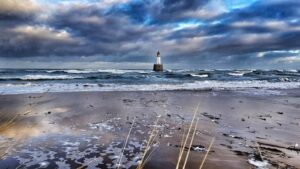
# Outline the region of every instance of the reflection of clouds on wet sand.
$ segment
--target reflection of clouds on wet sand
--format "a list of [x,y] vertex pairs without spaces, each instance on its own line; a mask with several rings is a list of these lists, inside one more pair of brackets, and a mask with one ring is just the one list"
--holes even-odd
[[[0,162],[0,166],[9,163],[8,159],[12,157],[23,167],[34,167],[45,168],[49,167],[70,168],[78,167],[87,165],[90,168],[95,168],[100,165],[105,168],[109,167],[116,166],[116,162],[121,151],[123,140],[116,142],[112,140],[120,139],[121,134],[116,134],[122,130],[122,129],[120,124],[124,122],[119,118],[112,118],[105,120],[100,120],[102,116],[98,116],[98,119],[102,122],[95,122],[87,123],[87,120],[80,121],[80,118],[84,118],[84,113],[76,117],[71,117],[72,119],[81,122],[73,127],[70,123],[72,120],[66,122],[65,118],[71,115],[70,114],[66,114],[63,119],[58,119],[62,113],[67,113],[69,109],[65,108],[57,108],[51,109],[51,113],[46,112],[46,110],[40,110],[45,113],[37,113],[33,115],[29,115],[16,122],[16,124],[4,130],[1,134],[6,140],[9,138],[15,140],[14,149],[7,154],[3,161]],[[129,167],[136,164],[142,145],[135,137],[135,141],[131,140],[128,145],[125,151],[127,154],[122,161],[123,164]],[[97,120],[89,120],[93,122]],[[55,124],[51,122],[55,120]],[[81,128],[77,127],[79,126],[84,126]]]
[[66,107],[58,107],[51,110],[56,113],[64,113],[68,111],[70,109]]
[[8,138],[12,138],[16,140],[28,139],[30,138],[42,136],[51,133],[59,133],[63,132],[66,133],[70,133],[74,132],[68,129],[56,125],[50,124],[52,123],[46,120],[42,120],[37,123],[31,123],[33,124],[27,123],[18,123],[9,128],[8,128],[1,133],[4,136]]
[[[74,133],[74,131],[72,131],[68,128],[63,126],[57,125],[55,121],[50,115],[50,113],[32,113],[33,111],[25,115],[20,116],[20,117],[15,119],[13,123],[15,123],[14,124],[5,128],[1,133],[4,136],[8,138],[12,138],[16,140],[26,139],[34,137],[38,137],[46,134],[53,133],[59,133],[63,132],[67,134],[70,133]],[[69,109],[65,108],[57,108],[52,112],[58,113],[62,113],[67,111]]]
[[[268,142],[273,139],[276,143],[281,142],[288,146],[298,138],[294,133],[299,131],[296,124],[289,124],[297,118],[296,108],[288,105],[276,104],[269,98],[261,97],[259,101],[255,98],[229,94],[219,93],[217,97],[209,92],[164,92],[160,93],[146,92],[130,92],[84,93],[52,94],[42,99],[46,100],[32,106],[32,112],[22,116],[11,126],[0,132],[0,151],[8,152],[0,162],[0,168],[15,168],[19,165],[24,168],[104,168],[117,168],[119,159],[122,159],[120,166],[124,168],[134,168],[140,163],[147,146],[148,141],[154,128],[157,132],[152,145],[146,158],[151,157],[144,167],[154,169],[163,167],[168,168],[175,168],[180,149],[188,150],[190,148],[181,146],[182,135],[187,129],[192,118],[192,113],[196,102],[201,101],[200,111],[197,116],[200,121],[198,128],[195,133],[195,139],[190,149],[191,157],[188,161],[187,168],[197,168],[206,151],[212,137],[216,135],[216,140],[205,164],[209,169],[217,166],[216,161],[226,168],[250,168],[255,165],[251,160],[257,150],[253,142],[259,139],[263,139]],[[261,150],[265,155],[265,160],[275,159],[283,161],[282,165],[286,167],[285,163],[297,164],[297,154],[290,154],[282,150],[292,158],[278,158],[267,149],[259,142]],[[124,144],[131,127],[133,126],[127,145]],[[9,150],[2,144],[13,143]],[[298,101],[294,98],[289,98],[289,103]],[[121,154],[124,146],[123,158]],[[235,161],[235,163],[228,163],[228,161]],[[154,151],[153,156],[148,155]],[[257,110],[253,110],[254,104]],[[275,160],[270,162],[279,163]],[[156,122],[158,116],[161,118]],[[131,122],[136,119],[135,123]],[[275,113],[279,111],[283,113]]]

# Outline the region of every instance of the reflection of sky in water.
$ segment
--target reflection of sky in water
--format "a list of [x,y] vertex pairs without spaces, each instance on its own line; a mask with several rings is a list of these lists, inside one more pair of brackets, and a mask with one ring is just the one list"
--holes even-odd
[[[33,110],[29,113],[25,113],[17,119],[16,123],[12,126],[0,133],[0,141],[11,146],[0,147],[0,153],[6,151],[7,153],[0,161],[0,168],[33,168],[77,168],[85,165],[89,168],[115,168],[118,162],[125,140],[134,116],[138,116],[129,140],[124,152],[122,159],[123,168],[135,168],[141,157],[150,134],[154,123],[157,118],[158,112],[162,112],[164,99],[154,100],[140,99],[142,105],[130,113],[124,113],[124,111],[130,108],[135,100],[122,100],[122,107],[117,106],[120,104],[118,99],[113,98],[108,106],[104,104],[99,107],[99,97],[95,99],[84,97],[80,97],[75,101],[67,97],[54,97],[50,95],[44,98],[24,98],[24,103],[17,103],[23,106],[12,108],[11,112],[23,112],[22,108],[28,110],[28,107]],[[179,124],[168,124],[165,120],[161,120],[156,127],[161,134],[157,139],[161,137],[167,138],[172,137]],[[145,110],[143,106],[156,108]],[[155,149],[158,144],[154,143],[152,148]],[[168,133],[162,133],[168,128]],[[31,107],[27,106],[32,103]],[[178,117],[174,116],[175,120]]]
[[[75,106],[71,108],[61,107],[54,107],[54,105],[45,104],[47,105],[32,107],[33,111],[18,118],[15,124],[1,132],[0,141],[1,145],[6,145],[0,148],[0,152],[6,152],[0,163],[0,168],[35,168],[77,168],[85,165],[89,168],[111,168],[116,167],[124,142],[130,124],[131,118],[126,118],[127,121],[122,118],[116,117],[116,114],[94,113],[81,112],[81,109]],[[136,124],[124,153],[122,160],[123,167],[130,168],[137,165],[139,159],[141,160],[143,145],[147,144],[145,140],[149,135],[149,127],[146,131],[144,126],[153,123],[150,121],[146,124]],[[139,120],[146,122],[144,118]],[[91,108],[91,106],[86,107]]]
[[[10,128],[3,133],[6,139],[12,138],[18,141],[0,163],[1,167],[15,168],[17,164],[27,168],[75,168],[85,165],[90,166],[87,168],[97,168],[95,167],[107,168],[115,166],[119,157],[123,143],[123,138],[119,138],[121,141],[113,141],[117,140],[115,132],[121,129],[115,128],[115,124],[120,122],[118,117],[103,122],[86,124],[86,128],[80,130],[68,128],[61,125],[50,123],[46,118],[33,125],[21,125]],[[131,166],[136,165],[141,155],[140,149],[142,148],[142,143],[135,138],[131,138],[124,154],[123,163],[128,169]],[[4,137],[1,137],[0,141],[4,142]],[[102,136],[104,132],[106,134]]]
[[[57,125],[55,121],[56,119],[48,115],[46,111],[40,110],[37,111],[42,112],[46,112],[45,114],[39,114],[31,112],[27,114],[25,115],[27,116],[21,116],[18,118],[16,118],[15,124],[10,127],[6,128],[1,134],[6,137],[9,138],[13,138],[17,140],[19,140],[33,137],[37,137],[45,135],[49,133],[59,133],[63,132],[67,134],[71,133],[75,133],[68,128],[64,127],[60,125]],[[58,113],[63,113],[67,111],[69,109],[63,108],[56,108],[51,112]]]

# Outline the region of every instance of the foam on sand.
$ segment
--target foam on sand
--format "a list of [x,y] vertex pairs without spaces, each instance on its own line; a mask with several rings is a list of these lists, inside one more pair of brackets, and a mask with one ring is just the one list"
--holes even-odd
[[253,158],[252,158],[248,160],[248,162],[256,167],[258,168],[256,169],[268,169],[269,168],[269,164],[268,161],[264,160],[262,161],[256,160]]

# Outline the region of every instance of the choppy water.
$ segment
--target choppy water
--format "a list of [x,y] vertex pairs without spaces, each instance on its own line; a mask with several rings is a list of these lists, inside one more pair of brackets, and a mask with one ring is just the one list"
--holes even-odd
[[197,90],[210,89],[223,90],[221,89],[231,90],[251,88],[270,89],[281,89],[300,88],[300,70],[167,70],[163,72],[154,72],[150,70],[70,70],[53,70],[37,69],[33,70],[2,69],[0,72],[0,94],[36,93],[39,93],[48,91],[52,92],[69,91],[130,91],[141,90],[145,91],[158,90]]

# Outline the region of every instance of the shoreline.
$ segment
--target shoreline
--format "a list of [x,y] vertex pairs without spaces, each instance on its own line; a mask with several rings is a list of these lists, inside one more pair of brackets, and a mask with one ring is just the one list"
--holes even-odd
[[[159,90],[152,89],[154,90],[102,90],[104,91],[98,90],[92,90],[72,91],[48,91],[33,92],[23,93],[3,93],[5,92],[0,93],[0,96],[4,96],[23,95],[30,95],[49,94],[70,93],[110,93],[118,92],[123,93],[130,92],[128,93],[137,92],[146,92],[144,93],[151,92],[207,92],[228,93],[233,93],[250,95],[254,95],[259,96],[261,91],[261,95],[288,95],[293,94],[291,95],[296,95],[300,93],[300,87],[298,88],[277,89],[271,89],[273,88],[268,89],[264,88],[246,88],[226,89],[218,89],[214,88],[200,89],[171,89],[167,90],[163,89]],[[248,93],[246,92],[249,91]],[[273,93],[271,92],[274,91]],[[252,93],[255,92],[257,93]],[[279,93],[282,92],[284,93]]]
[[[295,150],[289,149],[299,141],[299,124],[300,94],[300,89],[283,90],[286,95],[257,95],[249,93],[241,93],[232,91],[135,91],[121,92],[117,91],[95,92],[70,92],[35,94],[0,95],[1,115],[5,115],[0,120],[2,126],[5,121],[13,118],[16,113],[20,113],[12,125],[0,130],[0,139],[1,145],[9,144],[10,146],[0,146],[0,153],[7,152],[0,161],[0,167],[15,168],[20,165],[27,168],[33,166],[49,168],[53,167],[66,168],[76,168],[81,166],[88,165],[92,168],[108,168],[116,165],[119,154],[134,118],[137,118],[126,149],[123,162],[124,168],[135,168],[143,153],[143,149],[154,127],[156,127],[158,133],[151,148],[152,155],[145,165],[145,169],[157,169],[163,166],[167,168],[175,168],[183,133],[187,131],[192,119],[193,112],[196,106],[200,101],[200,109],[197,115],[199,122],[186,168],[198,168],[206,152],[212,138],[216,138],[205,163],[205,168],[249,168],[264,164],[270,168],[283,167],[299,168],[300,164],[297,160],[299,156]],[[263,161],[257,160],[258,144],[263,157]],[[157,125],[154,123],[160,115]]]

